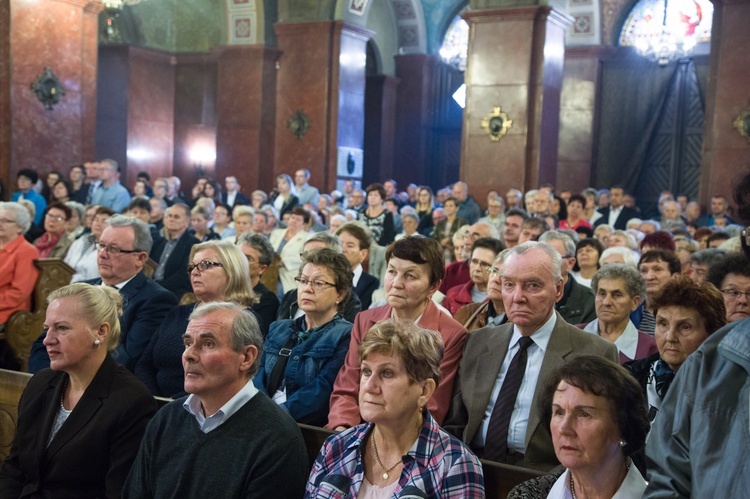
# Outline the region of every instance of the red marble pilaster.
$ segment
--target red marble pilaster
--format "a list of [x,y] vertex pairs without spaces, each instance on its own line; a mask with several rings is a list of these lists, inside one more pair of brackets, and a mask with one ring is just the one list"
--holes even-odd
[[[463,15],[470,26],[469,59],[466,73],[467,99],[464,113],[460,178],[469,184],[475,199],[483,199],[490,188],[504,192],[512,186],[524,190],[537,187],[541,182],[556,182],[560,101],[564,56],[564,32],[571,19],[547,6],[531,6],[491,9],[471,10]],[[497,105],[514,121],[509,133],[498,142],[492,142],[480,123]]]
[[367,77],[366,93],[365,114],[367,116],[365,142],[365,149],[369,152],[364,158],[364,165],[363,184],[382,181],[387,178],[394,178],[394,150],[397,104],[397,92],[400,80],[394,77],[382,75]]
[[218,67],[216,113],[217,117],[216,132],[216,145],[217,157],[215,178],[222,183],[227,174],[237,177],[244,193],[249,196],[254,189],[269,190],[273,184],[274,144],[275,128],[276,61],[279,55],[276,50],[258,46],[230,46],[215,50]]
[[[92,153],[94,144],[93,119],[96,104],[95,83],[97,52],[96,16],[101,9],[101,3],[87,0],[49,0],[41,9],[37,3],[13,1],[10,26],[10,74],[8,79],[13,97],[11,104],[11,132],[10,145],[11,165],[10,178],[21,168],[36,168],[41,174],[53,169],[66,169],[72,164],[89,158],[83,156]],[[43,70],[45,66],[51,67],[65,88],[65,94],[52,110],[46,110],[29,86]]]
[[700,200],[705,207],[713,194],[724,194],[730,197],[736,178],[750,166],[750,141],[731,126],[739,114],[750,107],[750,88],[747,83],[750,78],[750,51],[746,50],[750,42],[750,32],[747,28],[747,21],[750,17],[750,0],[713,0],[714,7],[706,108],[706,122],[704,134],[700,190]]
[[14,182],[11,178],[10,172],[11,114],[10,100],[11,88],[10,82],[11,78],[10,25],[10,0],[0,0],[0,179],[5,185],[7,191],[0,194],[0,200],[6,200],[10,198],[9,193],[14,189]]

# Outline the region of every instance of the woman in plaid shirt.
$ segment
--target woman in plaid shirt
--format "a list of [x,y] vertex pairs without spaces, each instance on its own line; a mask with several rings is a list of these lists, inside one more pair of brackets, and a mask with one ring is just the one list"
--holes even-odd
[[447,433],[433,420],[425,406],[439,381],[443,346],[440,334],[421,328],[409,320],[388,319],[373,326],[358,349],[361,365],[359,400],[361,416],[367,423],[349,429],[327,439],[311,471],[306,490],[305,498],[394,498],[407,496],[453,498],[485,498],[482,468],[479,459],[458,440]]

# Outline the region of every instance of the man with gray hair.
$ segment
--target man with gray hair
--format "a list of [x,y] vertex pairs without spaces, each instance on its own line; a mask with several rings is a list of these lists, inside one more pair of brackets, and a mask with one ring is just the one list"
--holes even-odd
[[458,211],[457,216],[469,221],[470,224],[475,224],[481,215],[481,209],[474,199],[469,194],[469,189],[467,184],[463,182],[456,182],[453,187],[452,194],[454,198],[458,201]]
[[224,497],[299,497],[303,495],[309,469],[305,444],[298,426],[278,405],[256,389],[252,380],[258,368],[262,347],[262,335],[254,315],[236,304],[225,302],[210,302],[198,306],[192,313],[183,340],[185,348],[182,359],[185,376],[184,388],[189,395],[174,401],[161,409],[148,425],[137,456],[123,489],[123,498],[162,497],[212,497],[218,494]]
[[310,204],[315,207],[317,207],[320,194],[318,189],[312,186],[308,183],[311,175],[309,169],[300,169],[295,172],[294,179],[294,186],[292,190],[292,193],[297,196],[300,205],[304,206],[305,205]]
[[690,256],[690,277],[698,286],[707,280],[711,266],[725,260],[727,256],[727,251],[719,248],[710,248],[697,251]]
[[126,209],[130,202],[131,197],[128,191],[120,182],[121,169],[116,161],[111,159],[104,159],[99,164],[99,173],[102,184],[93,194],[91,204],[108,207],[117,213],[121,213]]
[[[152,242],[150,230],[147,224],[133,217],[117,215],[111,217],[97,244],[97,263],[101,278],[84,281],[93,285],[104,285],[114,287],[119,291],[123,299],[123,312],[120,318],[121,334],[120,344],[113,354],[114,359],[132,371],[149,342],[153,333],[159,326],[172,308],[177,307],[177,299],[173,294],[146,276],[143,270]],[[44,333],[33,345],[29,362],[29,372],[35,372],[49,365],[49,358],[42,342]]]
[[563,280],[563,296],[555,303],[555,308],[568,323],[574,325],[591,322],[596,318],[595,297],[591,289],[579,283],[569,274],[576,262],[576,244],[568,235],[560,231],[554,230],[546,232],[540,236],[539,242],[545,243],[553,247],[561,255],[561,273]]
[[450,410],[443,426],[447,430],[463,440],[479,456],[488,460],[547,471],[559,465],[548,429],[542,424],[541,413],[537,404],[538,394],[553,371],[560,366],[573,361],[578,355],[599,355],[617,362],[618,352],[615,346],[599,337],[582,331],[566,322],[553,308],[562,295],[564,286],[561,270],[561,255],[548,244],[528,241],[509,250],[500,269],[503,305],[509,321],[499,326],[489,326],[472,332],[465,345]]

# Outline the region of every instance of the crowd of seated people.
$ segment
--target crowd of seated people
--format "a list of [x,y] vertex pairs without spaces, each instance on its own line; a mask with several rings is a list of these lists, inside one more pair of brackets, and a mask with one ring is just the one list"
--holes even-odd
[[[75,490],[75,483],[65,481],[63,465],[49,460],[42,471],[25,469],[29,421],[44,414],[51,426],[39,435],[54,445],[56,432],[77,421],[104,370],[154,395],[176,399],[183,414],[170,409],[137,429],[140,451],[101,460],[111,469],[81,484],[81,489],[138,497],[164,487],[147,467],[169,457],[159,448],[163,438],[180,440],[168,427],[188,415],[206,449],[220,446],[219,427],[234,428],[233,413],[249,421],[274,415],[267,432],[277,431],[290,420],[341,431],[324,445],[307,482],[288,484],[295,497],[333,497],[336,489],[355,495],[383,491],[459,497],[484,497],[481,459],[548,472],[563,465],[567,470],[555,483],[554,498],[589,490],[640,498],[651,473],[660,473],[659,487],[675,485],[668,479],[675,452],[693,454],[689,446],[669,440],[691,422],[665,421],[661,414],[674,414],[673,403],[694,411],[703,409],[690,394],[707,390],[693,357],[705,355],[734,368],[745,344],[738,334],[750,312],[750,267],[740,221],[746,197],[739,196],[740,214],[731,216],[727,196],[713,195],[707,214],[686,197],[663,192],[653,213],[642,213],[621,186],[571,193],[546,185],[530,191],[489,192],[484,213],[462,182],[440,189],[411,185],[402,193],[393,179],[363,187],[348,179],[340,192],[321,193],[304,169],[277,176],[275,190],[243,193],[236,177],[199,179],[186,197],[177,177],[151,179],[140,173],[131,194],[121,183],[118,163],[105,159],[41,177],[34,170],[19,170],[13,201],[0,203],[0,334],[13,312],[30,309],[38,258],[60,258],[73,268],[79,286],[51,296],[46,325],[31,350],[32,393],[46,382],[62,401],[61,408],[39,405],[35,392],[23,397],[16,446],[0,471],[0,492],[35,486]],[[196,472],[185,459],[177,461],[172,486],[189,494],[208,488],[179,474],[179,465]],[[608,431],[590,434],[577,413],[583,400]],[[573,455],[587,445],[586,437],[617,443],[591,450],[609,453],[607,459]],[[290,455],[286,468],[269,471],[282,480],[299,480],[299,456]],[[438,454],[436,441],[452,456],[437,468],[420,462]],[[18,367],[6,342],[0,339],[0,367]],[[707,487],[696,478],[679,481],[679,493]],[[71,327],[92,337],[68,335],[60,324],[84,319]],[[649,424],[655,442],[673,449],[644,447]],[[285,453],[299,451],[299,435],[291,434]],[[114,302],[106,316],[88,302]],[[222,463],[248,451],[237,448],[222,457]],[[111,289],[96,296],[85,286]],[[252,447],[271,447],[260,436]],[[690,458],[685,463],[678,471],[690,475]],[[747,480],[738,465],[728,471]],[[62,482],[39,480],[39,472]],[[69,317],[77,309],[89,315]]]

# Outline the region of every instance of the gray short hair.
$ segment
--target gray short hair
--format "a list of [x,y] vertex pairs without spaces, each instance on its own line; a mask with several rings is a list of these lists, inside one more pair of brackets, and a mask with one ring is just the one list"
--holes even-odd
[[[548,244],[535,241],[528,241],[511,248],[505,256],[505,262],[513,255],[522,255],[537,249],[542,251],[551,259],[553,279],[556,281],[562,280],[562,275],[561,271],[562,259],[561,255],[553,248]],[[504,274],[502,266],[500,272],[501,278]]]
[[80,221],[83,222],[85,219],[85,214],[86,208],[83,204],[73,201],[69,201],[64,204],[67,206],[73,211],[77,213]]
[[343,249],[341,241],[338,236],[325,231],[321,231],[313,234],[305,241],[304,246],[311,242],[319,242],[323,243],[326,247],[336,252],[341,253]]
[[153,243],[150,228],[146,223],[134,217],[119,215],[114,215],[107,220],[108,227],[132,227],[134,234],[134,250],[150,253]]
[[539,242],[546,243],[550,241],[559,241],[563,243],[565,251],[565,256],[570,257],[574,257],[576,254],[576,244],[570,236],[563,232],[556,230],[544,232],[539,238]]
[[22,204],[15,202],[0,202],[0,210],[6,210],[14,212],[13,218],[15,222],[22,230],[24,234],[28,231],[31,225],[31,216],[29,212]]
[[606,259],[612,255],[621,255],[625,264],[631,265],[632,267],[637,269],[640,256],[634,251],[626,247],[614,247],[612,248],[608,248],[603,251],[600,257],[599,262],[600,267],[603,267]]
[[406,218],[408,218],[412,219],[416,222],[419,223],[420,219],[416,212],[410,211],[405,211],[407,212],[402,211],[401,215],[402,221]]
[[273,262],[274,256],[274,249],[268,240],[264,235],[252,233],[251,230],[240,235],[237,240],[237,246],[242,246],[243,244],[251,247],[258,251],[259,255],[259,263],[262,265],[269,265]]
[[210,313],[221,311],[225,315],[229,314],[235,316],[230,332],[230,336],[231,346],[234,351],[239,352],[246,346],[251,345],[255,346],[258,351],[258,355],[252,365],[248,372],[248,377],[253,377],[258,370],[259,361],[262,355],[263,339],[259,324],[253,313],[233,302],[209,302],[198,305],[190,315],[189,320],[194,320]]
[[708,265],[709,267],[725,259],[727,254],[725,250],[717,248],[710,248],[708,249],[701,250],[694,252],[691,256],[690,261],[692,264],[703,265]]
[[488,229],[488,233],[487,237],[488,237],[500,240],[500,233],[498,229],[494,224],[484,221],[478,221],[473,225],[486,226]]
[[625,281],[627,290],[631,298],[637,296],[644,297],[646,292],[646,287],[645,282],[639,271],[629,264],[614,264],[604,265],[593,277],[591,283],[591,288],[596,294],[599,282],[603,279],[620,279]]

